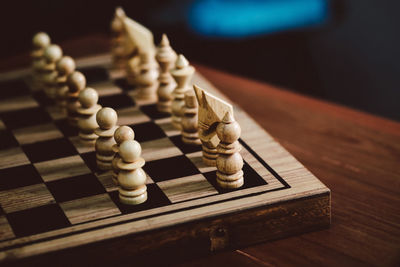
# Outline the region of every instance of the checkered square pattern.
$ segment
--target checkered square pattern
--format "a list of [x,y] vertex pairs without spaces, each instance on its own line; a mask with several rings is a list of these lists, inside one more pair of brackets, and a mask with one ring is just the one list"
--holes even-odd
[[[179,131],[172,127],[170,115],[158,112],[155,104],[141,103],[134,100],[134,89],[123,79],[110,80],[107,71],[103,68],[87,68],[82,70],[88,81],[88,85],[99,90],[99,104],[114,108],[118,114],[118,125],[130,125],[135,132],[135,139],[142,145],[142,156],[146,162],[143,168],[147,176],[146,182],[148,199],[145,203],[135,206],[120,204],[118,188],[112,181],[111,172],[102,172],[97,169],[94,147],[85,146],[80,142],[77,129],[70,126],[64,114],[40,91],[31,94],[23,82],[15,81],[0,84],[0,89],[12,86],[16,90],[7,94],[8,90],[0,90],[1,103],[0,108],[0,158],[4,160],[0,161],[0,241],[64,228],[76,224],[87,223],[96,220],[159,208],[187,201],[210,197],[230,192],[219,188],[215,183],[216,169],[205,165],[202,160],[201,145],[193,146],[183,143]],[[244,189],[267,184],[265,180],[245,162],[244,168],[245,182]]]

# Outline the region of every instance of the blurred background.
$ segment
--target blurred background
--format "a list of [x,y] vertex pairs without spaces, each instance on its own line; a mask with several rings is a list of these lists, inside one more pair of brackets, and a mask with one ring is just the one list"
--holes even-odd
[[0,55],[1,61],[30,50],[32,35],[38,31],[45,31],[49,33],[53,42],[59,43],[65,40],[75,39],[95,33],[109,33],[110,23],[116,6],[122,6],[128,15],[153,31],[157,44],[162,32],[167,33],[173,47],[177,52],[182,53],[192,62],[204,64],[236,74],[263,81],[304,94],[338,103],[396,120],[400,120],[400,49],[399,20],[400,1],[396,0],[228,0],[180,0],[112,1],[52,0],[20,1],[14,0],[1,5],[0,24],[2,36]]

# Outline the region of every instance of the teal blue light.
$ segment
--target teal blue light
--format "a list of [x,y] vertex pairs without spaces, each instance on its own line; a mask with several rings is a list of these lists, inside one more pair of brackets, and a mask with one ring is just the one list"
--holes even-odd
[[196,32],[202,35],[218,37],[244,37],[265,34],[319,24],[326,20],[328,13],[328,0],[238,0],[234,1],[222,0],[202,0],[200,1],[195,1],[190,8],[188,20],[190,27]]

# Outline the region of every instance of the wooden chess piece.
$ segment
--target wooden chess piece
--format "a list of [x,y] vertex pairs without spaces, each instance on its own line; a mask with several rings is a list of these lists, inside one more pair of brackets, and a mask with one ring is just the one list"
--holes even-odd
[[117,7],[115,11],[114,17],[111,23],[111,50],[113,62],[113,67],[120,69],[125,69],[129,58],[133,52],[134,48],[131,44],[127,39],[125,27],[123,21],[126,16],[125,12],[121,7]]
[[43,72],[43,84],[45,92],[48,97],[52,99],[55,99],[56,93],[56,81],[57,75],[56,66],[56,62],[61,59],[62,55],[62,51],[60,47],[58,45],[52,44],[47,47],[44,51],[45,67],[44,65]]
[[185,93],[185,105],[183,108],[183,115],[181,123],[182,125],[182,141],[187,144],[196,145],[201,144],[198,133],[198,104],[193,90],[189,90],[189,91]]
[[136,79],[138,86],[138,90],[137,99],[149,101],[157,101],[157,96],[156,92],[158,87],[158,83],[157,79],[158,75],[158,66],[152,53],[141,53],[140,56],[140,60],[139,73]]
[[220,140],[220,142],[217,147],[218,155],[216,160],[217,174],[217,184],[223,188],[237,188],[241,187],[244,183],[243,174],[242,167],[243,169],[243,159],[240,154],[241,146],[238,141],[241,133],[241,129],[237,121],[235,121],[231,112],[227,112],[222,120],[218,125],[216,131],[217,135]]
[[199,87],[195,85],[193,87],[195,92],[199,107],[198,112],[198,125],[199,129],[198,133],[202,144],[203,161],[206,165],[211,166],[216,166],[216,160],[218,153],[216,148],[220,141],[216,133],[216,128],[219,122],[221,122],[227,112],[233,113],[233,109],[231,105],[223,100],[212,95]]
[[57,74],[58,74],[56,78],[56,93],[55,98],[56,102],[59,107],[64,108],[66,107],[66,95],[68,91],[67,78],[67,77],[75,71],[75,66],[76,68],[75,61],[69,56],[64,56],[57,62],[56,66]]
[[94,132],[99,126],[96,120],[96,116],[97,112],[101,109],[101,106],[97,104],[99,98],[98,94],[96,90],[92,88],[86,88],[80,92],[78,98],[80,105],[77,109],[77,113],[79,114],[78,122],[79,134],[80,139],[83,144],[92,145],[96,142],[97,136]]
[[117,118],[117,114],[115,110],[108,107],[104,107],[99,110],[96,115],[96,120],[100,128],[95,129],[95,133],[98,137],[95,143],[96,157],[97,166],[101,170],[112,170],[112,161],[114,157],[115,153],[112,148],[115,143],[114,137],[114,133],[116,129]]
[[118,182],[120,186],[119,191],[119,198],[122,203],[131,205],[135,205],[143,203],[147,200],[147,196],[146,175],[142,168],[144,166],[145,162],[141,155],[141,146],[137,141],[133,140],[128,140],[121,143],[119,147],[119,153],[121,157],[117,164],[119,170],[118,178]]
[[172,113],[172,123],[177,129],[181,130],[182,128],[181,124],[181,120],[183,116],[183,106],[185,105],[184,96],[187,91],[190,90],[189,83],[190,82],[195,70],[193,66],[189,65],[189,63],[184,56],[180,54],[177,59],[175,64],[175,68],[170,71],[177,84],[177,85],[173,92]]
[[51,41],[50,38],[47,34],[43,32],[38,32],[40,33],[35,34],[32,40],[33,48],[30,55],[31,55],[32,61],[32,79],[34,89],[38,89],[42,86],[41,82],[43,73],[44,65],[45,67],[44,50],[50,45]]
[[68,90],[66,94],[66,101],[67,119],[70,125],[76,127],[77,125],[79,114],[77,110],[80,106],[79,100],[78,99],[80,91],[86,88],[86,79],[84,75],[80,72],[76,71],[72,73],[67,77]]
[[120,146],[122,142],[129,140],[134,140],[135,135],[134,132],[131,127],[127,126],[122,126],[118,127],[114,134],[114,139],[116,143],[116,144],[113,145],[113,150],[115,153],[115,155],[112,162],[112,172],[113,170],[112,177],[113,181],[115,185],[118,185],[118,177],[119,169],[117,165],[118,162],[121,158],[119,154],[119,146]]
[[171,107],[173,98],[172,93],[176,85],[176,84],[170,73],[170,70],[175,62],[177,56],[175,52],[171,47],[168,39],[166,34],[163,34],[160,44],[157,51],[156,58],[160,66],[159,85],[157,92],[158,100],[157,105],[157,109],[161,112],[168,113],[172,113]]

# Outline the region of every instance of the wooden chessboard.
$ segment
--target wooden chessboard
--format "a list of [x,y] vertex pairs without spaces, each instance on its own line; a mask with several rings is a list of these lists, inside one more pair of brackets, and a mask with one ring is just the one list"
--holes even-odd
[[[177,245],[182,250],[197,247],[210,251],[237,247],[328,227],[330,223],[330,190],[315,177],[243,111],[234,105],[235,117],[243,129],[240,141],[243,147],[241,153],[244,159],[244,187],[234,190],[223,190],[216,185],[216,169],[203,164],[201,158],[201,146],[188,146],[183,143],[179,132],[172,127],[169,117],[157,112],[155,104],[135,101],[135,88],[128,86],[120,72],[111,70],[109,54],[77,60],[78,67],[87,76],[88,84],[99,92],[101,105],[115,108],[119,117],[118,125],[129,125],[135,130],[135,138],[142,146],[146,164],[144,168],[147,175],[148,202],[137,206],[127,206],[119,203],[117,189],[112,182],[110,173],[96,170],[94,149],[80,145],[76,129],[70,127],[66,121],[65,116],[41,91],[32,91],[29,86],[28,70],[21,70],[0,75],[0,260],[33,259],[47,259],[51,257],[68,261],[79,256],[96,258],[104,263],[112,256],[131,255],[164,250]],[[230,102],[200,74],[196,73],[193,82],[210,92]]]

